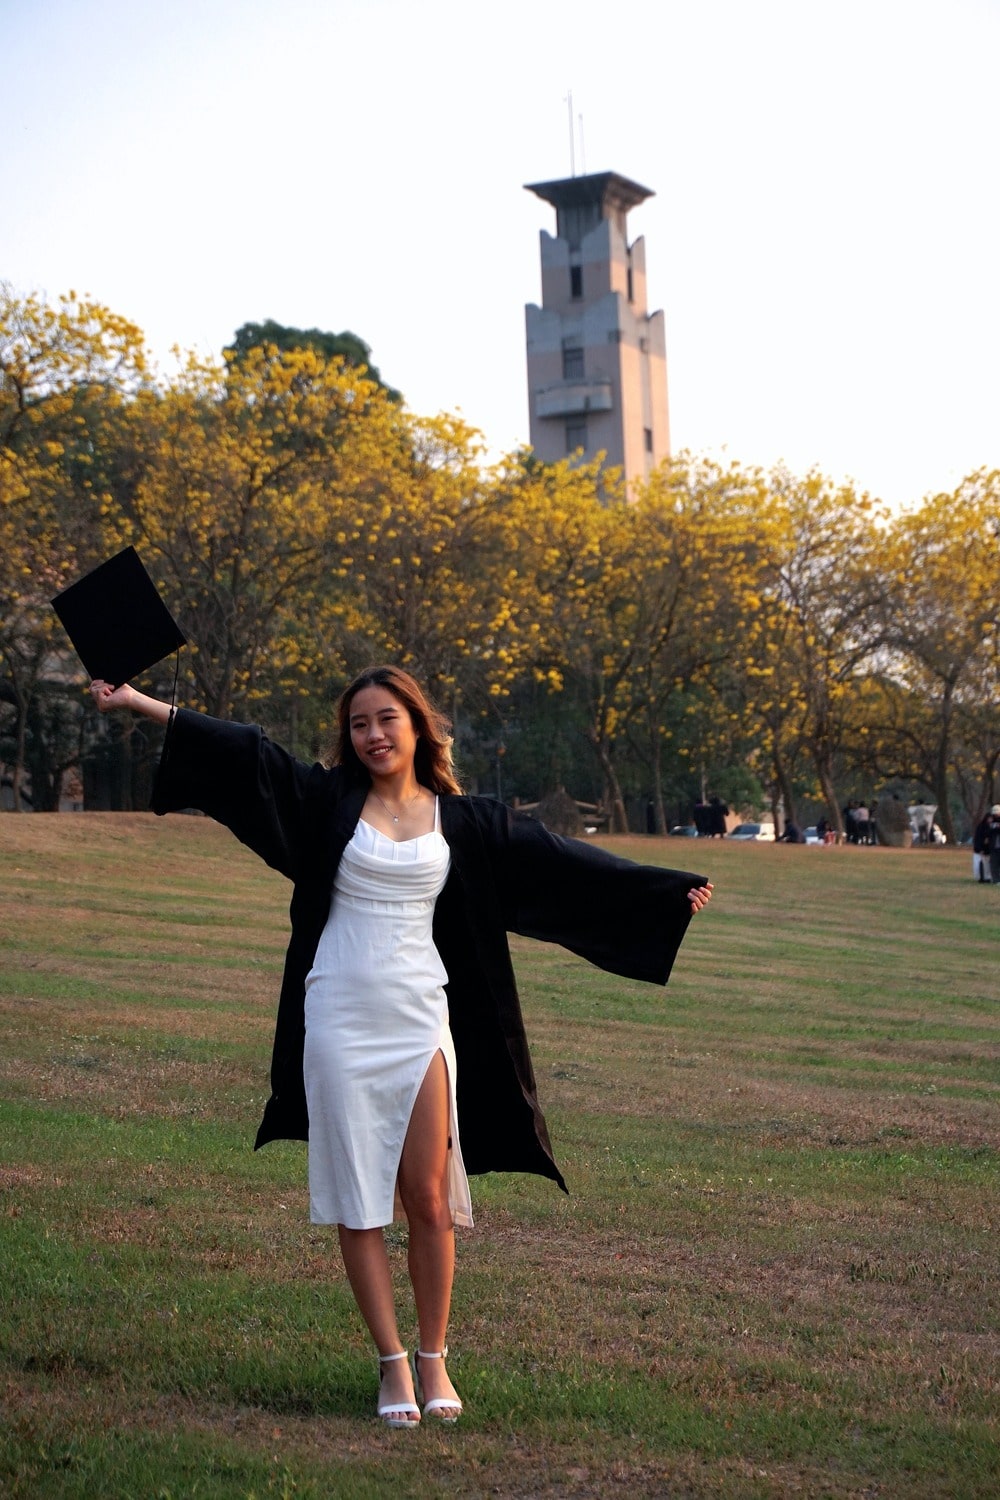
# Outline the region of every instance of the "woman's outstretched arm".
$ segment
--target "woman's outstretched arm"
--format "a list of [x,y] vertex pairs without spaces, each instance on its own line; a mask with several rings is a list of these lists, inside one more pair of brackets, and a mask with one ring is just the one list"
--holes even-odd
[[127,710],[132,710],[158,723],[165,724],[169,721],[171,709],[169,704],[140,692],[127,683],[116,688],[104,680],[96,679],[90,683],[90,692],[99,711],[103,713]]
[[334,780],[339,784],[339,775],[318,764],[309,766],[270,741],[259,726],[217,719],[185,707],[172,714],[170,704],[125,685],[119,687],[97,678],[89,689],[101,713],[133,710],[167,729],[151,796],[151,811],[160,814],[196,808],[219,821],[274,868],[297,882],[316,850],[319,807],[329,808]]

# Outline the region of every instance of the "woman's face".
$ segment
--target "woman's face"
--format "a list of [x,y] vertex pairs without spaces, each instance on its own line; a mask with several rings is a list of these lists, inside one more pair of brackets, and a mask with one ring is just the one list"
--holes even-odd
[[410,712],[388,688],[371,685],[358,691],[351,702],[349,716],[351,742],[358,759],[374,778],[404,774],[412,768],[417,742],[417,735]]

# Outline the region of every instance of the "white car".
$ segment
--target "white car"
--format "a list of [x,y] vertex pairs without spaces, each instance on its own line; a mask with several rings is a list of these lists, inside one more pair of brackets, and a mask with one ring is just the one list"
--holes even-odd
[[774,824],[769,823],[747,822],[738,824],[727,836],[731,839],[736,839],[748,841],[760,841],[775,842]]

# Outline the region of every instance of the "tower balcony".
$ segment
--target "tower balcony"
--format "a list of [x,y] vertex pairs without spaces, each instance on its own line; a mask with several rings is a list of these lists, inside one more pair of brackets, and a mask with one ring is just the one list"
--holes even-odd
[[609,411],[613,409],[612,383],[607,379],[592,379],[588,380],[560,381],[535,389],[535,413],[538,418],[558,418],[583,415],[589,412]]

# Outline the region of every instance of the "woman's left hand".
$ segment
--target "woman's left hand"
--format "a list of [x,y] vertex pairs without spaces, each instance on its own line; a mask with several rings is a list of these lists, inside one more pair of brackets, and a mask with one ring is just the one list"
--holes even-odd
[[711,882],[704,886],[690,890],[687,895],[691,905],[692,915],[698,912],[710,901],[714,887]]

